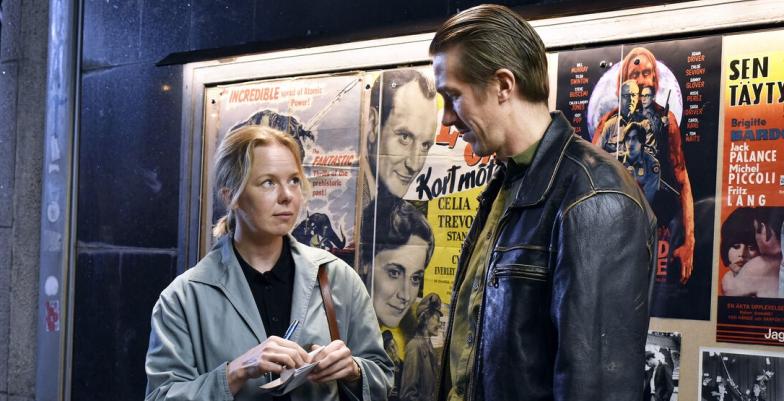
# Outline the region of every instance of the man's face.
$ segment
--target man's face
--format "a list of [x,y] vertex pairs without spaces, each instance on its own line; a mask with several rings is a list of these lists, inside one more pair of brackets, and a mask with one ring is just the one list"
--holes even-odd
[[426,156],[433,143],[436,130],[436,122],[437,110],[435,98],[427,99],[421,90],[418,83],[414,80],[403,85],[395,92],[391,110],[386,121],[382,123],[381,134],[379,139],[377,172],[378,177],[392,194],[402,198],[413,180],[423,167]]
[[641,91],[640,96],[640,100],[643,107],[646,108],[650,107],[653,102],[655,94],[653,92],[651,87],[644,87]]
[[632,83],[627,82],[622,85],[621,92],[621,110],[624,117],[629,117],[636,108],[638,100],[639,92],[638,88]]
[[643,55],[639,55],[630,60],[628,71],[628,75],[622,78],[625,80],[630,79],[635,80],[638,86],[654,86],[654,81],[656,77],[654,65],[652,61],[647,57]]
[[514,156],[504,153],[505,139],[504,133],[499,129],[498,122],[503,119],[497,98],[492,92],[495,86],[491,83],[484,88],[476,88],[459,78],[460,58],[460,50],[455,47],[444,52],[439,53],[434,56],[433,63],[437,90],[444,97],[444,111],[442,124],[446,126],[453,126],[461,132],[463,140],[470,144],[474,153],[479,156],[488,156],[497,152],[503,156]]
[[627,133],[627,137],[625,139],[625,144],[629,153],[629,157],[632,162],[636,162],[640,158],[642,150],[641,140],[640,142],[639,138],[639,134],[636,129],[632,129]]

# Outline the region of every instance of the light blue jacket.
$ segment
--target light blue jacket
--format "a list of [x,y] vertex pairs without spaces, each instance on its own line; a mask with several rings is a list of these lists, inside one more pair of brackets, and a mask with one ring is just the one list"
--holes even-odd
[[[265,340],[267,335],[250,289],[237,260],[229,236],[224,236],[207,256],[194,267],[176,278],[161,294],[153,309],[150,341],[145,365],[147,377],[146,400],[259,400],[258,387],[266,382],[264,376],[248,381],[235,396],[230,393],[226,375],[227,363]],[[339,328],[343,340],[351,351],[362,372],[362,401],[386,400],[388,390],[392,385],[392,363],[383,349],[379,328],[371,300],[357,273],[344,262],[328,252],[300,244],[288,235],[295,265],[291,318],[302,322],[290,340],[303,345],[310,343],[324,345],[330,343],[330,335],[317,280],[317,266],[326,263]],[[319,384],[309,382],[290,393],[292,401],[317,400],[338,400],[338,382]]]

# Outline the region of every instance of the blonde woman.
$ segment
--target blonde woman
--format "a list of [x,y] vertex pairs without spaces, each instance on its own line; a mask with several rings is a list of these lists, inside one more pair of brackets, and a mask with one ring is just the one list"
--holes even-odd
[[[152,329],[146,363],[147,381],[146,400],[273,400],[271,396],[260,393],[259,386],[269,381],[267,373],[280,374],[284,368],[295,368],[311,362],[319,363],[305,384],[278,400],[385,400],[392,380],[392,364],[385,352],[370,298],[358,275],[346,264],[328,252],[298,243],[289,233],[295,223],[308,188],[301,163],[298,145],[290,136],[267,127],[245,126],[227,134],[216,154],[216,185],[228,211],[213,230],[218,239],[212,251],[194,267],[177,278],[162,293],[152,312]],[[342,340],[331,341],[327,320],[317,282],[317,272],[320,265],[326,266]],[[281,337],[295,319],[301,323],[288,340]],[[311,357],[307,352],[320,347],[320,351]]]

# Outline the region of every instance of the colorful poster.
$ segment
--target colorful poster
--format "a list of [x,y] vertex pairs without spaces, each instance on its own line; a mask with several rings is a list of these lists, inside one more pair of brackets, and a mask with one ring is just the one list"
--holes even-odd
[[721,235],[718,262],[719,285],[717,309],[717,341],[782,346],[784,342],[784,280],[781,244],[784,236],[784,166],[780,152],[784,151],[784,52],[779,44],[784,38],[784,30],[744,35],[729,36],[724,39],[723,82],[724,91],[723,108],[723,151],[721,205]]
[[557,108],[563,111],[581,137],[592,142],[617,158],[636,180],[656,214],[658,222],[658,250],[651,313],[655,317],[709,320],[716,166],[721,37],[695,39],[616,46],[559,53]]
[[753,351],[736,349],[700,348],[701,381],[699,385],[700,399],[708,401],[718,400],[731,401],[774,401],[784,399],[784,381],[780,377],[784,369],[784,354],[780,353]]
[[[215,132],[205,137],[206,160],[211,160],[211,152],[227,132],[248,124],[267,125],[288,133],[296,139],[303,155],[303,166],[313,189],[291,234],[304,244],[328,250],[353,266],[357,184],[359,165],[360,116],[364,74],[351,74],[299,78],[245,83],[222,87],[217,101],[219,105]],[[225,213],[225,207],[214,192],[212,214],[207,221],[215,221]],[[212,172],[207,172],[206,188],[211,188]]]
[[389,400],[410,399],[417,394],[423,399],[430,399],[435,390],[457,261],[461,247],[478,207],[476,198],[493,174],[495,163],[489,158],[477,158],[457,131],[440,125],[443,100],[436,94],[431,67],[384,70],[376,74],[365,112],[365,136],[363,140],[363,178],[359,270],[371,293],[381,329],[385,348],[395,363],[395,388]]
[[652,399],[666,401],[677,401],[679,390],[680,364],[681,333],[676,332],[663,332],[649,331],[646,342],[645,365],[645,379],[644,394],[654,395],[655,398],[649,396],[646,400]]

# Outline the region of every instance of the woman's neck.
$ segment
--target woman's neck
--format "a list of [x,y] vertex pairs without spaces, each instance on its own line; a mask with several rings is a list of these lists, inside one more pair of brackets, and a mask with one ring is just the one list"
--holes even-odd
[[278,260],[281,254],[283,246],[283,237],[275,237],[265,240],[253,240],[236,232],[233,241],[238,252],[247,263],[256,270],[262,273],[270,271]]

